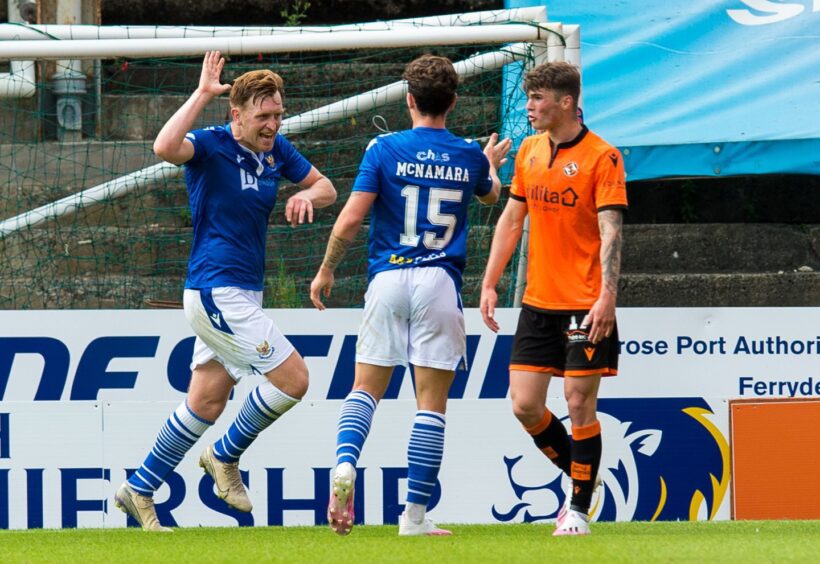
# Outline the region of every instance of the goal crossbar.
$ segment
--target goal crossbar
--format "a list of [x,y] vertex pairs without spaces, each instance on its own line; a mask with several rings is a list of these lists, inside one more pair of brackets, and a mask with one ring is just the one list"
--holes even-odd
[[108,59],[118,57],[194,56],[217,50],[226,55],[256,55],[260,53],[295,52],[410,47],[429,45],[496,44],[500,43],[545,41],[552,32],[548,24],[533,23],[521,24],[430,27],[384,31],[346,31],[330,33],[311,33],[245,37],[184,38],[39,41],[29,40],[0,42],[0,60]]

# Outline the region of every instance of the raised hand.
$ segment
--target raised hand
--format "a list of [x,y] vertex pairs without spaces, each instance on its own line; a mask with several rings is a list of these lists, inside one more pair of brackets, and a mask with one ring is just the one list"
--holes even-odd
[[198,89],[202,92],[217,97],[231,90],[231,84],[222,84],[220,80],[220,76],[225,64],[225,60],[221,55],[219,51],[207,51],[204,57],[202,69]]
[[497,133],[492,133],[484,148],[484,152],[493,167],[497,170],[507,162],[506,156],[512,145],[512,141],[509,137],[499,142],[499,138]]

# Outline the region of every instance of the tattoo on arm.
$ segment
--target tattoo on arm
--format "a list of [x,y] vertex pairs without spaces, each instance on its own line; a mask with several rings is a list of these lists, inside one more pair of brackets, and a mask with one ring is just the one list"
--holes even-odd
[[336,267],[340,264],[352,242],[353,241],[348,241],[331,234],[322,265],[323,266],[332,272],[335,271]]
[[601,241],[600,257],[602,269],[602,282],[605,288],[613,294],[617,295],[621,266],[623,235],[623,213],[619,210],[605,210],[598,213],[598,218]]

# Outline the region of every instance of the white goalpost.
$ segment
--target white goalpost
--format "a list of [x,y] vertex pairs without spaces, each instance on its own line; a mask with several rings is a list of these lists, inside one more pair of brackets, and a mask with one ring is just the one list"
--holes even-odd
[[[373,48],[490,43],[505,44],[495,52],[478,55],[457,63],[456,68],[462,77],[494,69],[530,57],[537,62],[546,58],[558,60],[579,51],[578,27],[545,22],[546,9],[539,7],[520,9],[331,27],[279,28],[184,28],[180,29],[118,26],[111,29],[99,26],[34,26],[29,30],[14,26],[19,39],[0,41],[0,59],[77,59],[119,56],[202,55],[207,50],[220,50],[226,55]],[[0,222],[0,238],[72,212],[78,208],[125,195],[133,189],[178,176],[180,168],[164,162],[90,188]],[[407,89],[401,81],[285,119],[282,133],[299,133],[402,98]],[[0,38],[8,38],[12,30],[0,25]],[[45,33],[61,39],[57,41],[42,40]],[[514,23],[530,17],[527,24]],[[106,39],[87,39],[95,35]],[[267,31],[273,35],[260,35]]]

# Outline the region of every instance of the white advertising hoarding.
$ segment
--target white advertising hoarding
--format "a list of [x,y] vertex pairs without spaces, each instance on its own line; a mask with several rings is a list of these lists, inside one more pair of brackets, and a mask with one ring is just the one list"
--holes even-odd
[[[126,526],[126,516],[113,508],[113,491],[142,462],[167,416],[185,397],[193,338],[181,311],[3,311],[0,320],[0,528]],[[820,397],[820,308],[678,308],[619,309],[621,360],[619,375],[602,382],[599,409],[604,445],[601,473],[605,484],[593,504],[596,519],[729,519],[728,400],[737,398]],[[198,453],[227,429],[248,391],[260,383],[259,377],[242,380],[224,414],[187,456],[156,497],[161,521],[169,526],[323,524],[335,447],[336,422],[341,402],[352,384],[356,333],[362,310],[343,310],[272,310],[268,312],[305,357],[310,371],[311,387],[302,402],[262,435],[240,461],[254,506],[252,514],[234,512],[214,496],[210,481],[197,466]],[[514,418],[509,405],[507,363],[518,310],[498,310],[499,336],[485,328],[477,310],[466,310],[469,371],[457,373],[448,404],[445,457],[430,514],[439,522],[485,523],[553,520],[565,494],[560,473],[543,457]],[[356,518],[367,523],[395,523],[406,489],[406,446],[415,409],[411,375],[399,368],[378,411],[361,459]],[[549,408],[563,419],[567,415],[559,378],[550,387]]]

